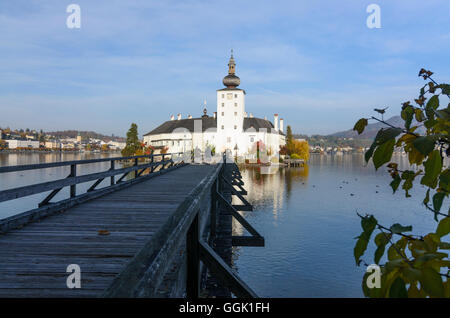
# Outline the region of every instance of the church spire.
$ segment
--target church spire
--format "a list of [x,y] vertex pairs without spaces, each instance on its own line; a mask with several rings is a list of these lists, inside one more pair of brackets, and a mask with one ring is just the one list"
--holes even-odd
[[228,67],[229,67],[228,71],[228,75],[224,77],[223,82],[224,85],[228,88],[235,88],[240,85],[240,80],[238,76],[235,75],[235,68],[236,64],[233,55],[233,50],[231,50],[231,56],[229,60]]
[[235,74],[235,68],[236,64],[233,56],[233,49],[231,49],[231,56],[228,64],[229,68],[228,73],[231,74]]

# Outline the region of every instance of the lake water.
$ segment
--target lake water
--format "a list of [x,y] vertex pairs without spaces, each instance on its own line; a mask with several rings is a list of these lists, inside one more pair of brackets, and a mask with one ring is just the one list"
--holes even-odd
[[[42,163],[66,161],[103,158],[114,157],[121,157],[120,153],[61,153],[14,153],[8,154],[4,153],[0,153],[0,167],[7,166]],[[6,173],[0,173],[0,191],[2,190],[38,183],[66,178],[70,172],[70,166]],[[48,194],[48,192],[25,197],[15,200],[0,202],[0,219],[22,212],[35,208]],[[111,167],[109,162],[101,162],[97,163],[77,166],[77,175],[82,175],[107,170]],[[52,201],[57,201],[69,197],[69,187],[66,187],[56,195]],[[77,193],[85,193],[93,181],[86,183],[77,185]],[[100,188],[109,185],[109,178],[107,178],[96,188]],[[120,168],[121,164],[116,162],[116,168]]]
[[[421,204],[426,189],[418,185],[411,192],[414,197],[406,199],[401,191],[394,195],[389,185],[390,179],[384,168],[376,172],[372,165],[365,166],[363,154],[343,155],[312,155],[308,165],[301,168],[256,167],[240,169],[248,192],[247,200],[254,205],[254,211],[242,213],[245,217],[265,238],[266,247],[240,247],[234,249],[234,267],[245,282],[262,297],[362,297],[361,281],[365,268],[356,266],[353,257],[354,238],[361,233],[360,221],[355,212],[374,214],[381,224],[388,225],[398,222],[404,225],[413,225],[414,234],[422,234],[434,230],[436,225],[431,214]],[[69,166],[42,170],[0,174],[0,190],[63,178],[69,174]],[[0,166],[86,159],[115,156],[120,154],[57,154],[0,154]],[[38,194],[26,198],[0,203],[0,219],[35,207],[47,194]],[[81,166],[76,173],[83,174],[109,169],[109,162]],[[370,256],[364,256],[365,263],[372,264],[374,247],[369,245]],[[68,197],[68,188],[55,197],[56,200]],[[406,166],[406,157],[397,156],[396,161]],[[242,227],[235,222],[235,234],[242,234]],[[89,185],[78,185],[79,193],[86,191]]]
[[[259,167],[241,169],[248,201],[254,205],[254,211],[242,213],[245,217],[265,238],[266,247],[244,247],[234,248],[234,266],[242,279],[261,297],[363,297],[361,283],[365,268],[356,266],[353,254],[354,238],[361,233],[360,220],[356,213],[365,214],[374,214],[381,224],[389,226],[397,222],[403,225],[412,225],[414,234],[422,234],[435,230],[436,224],[431,213],[421,205],[426,189],[417,184],[411,193],[414,197],[406,199],[403,191],[392,194],[392,190],[389,186],[390,177],[384,168],[376,172],[371,164],[366,167],[362,154],[346,155],[312,155],[308,166],[301,168],[274,168],[270,171]],[[373,263],[374,246],[368,246],[369,253],[362,258],[369,264]],[[407,164],[405,156],[397,156],[395,160],[403,165]],[[242,234],[242,228],[237,224],[237,234]]]

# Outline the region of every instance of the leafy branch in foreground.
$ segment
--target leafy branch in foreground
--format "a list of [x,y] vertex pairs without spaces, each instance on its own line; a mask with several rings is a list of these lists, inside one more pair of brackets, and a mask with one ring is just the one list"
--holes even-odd
[[[426,189],[423,203],[428,211],[432,211],[437,225],[435,231],[422,236],[403,234],[412,231],[412,226],[403,226],[397,223],[388,228],[380,224],[373,215],[360,216],[363,232],[358,236],[354,251],[355,262],[358,266],[363,262],[361,258],[364,254],[375,230],[380,232],[372,239],[377,247],[373,261],[381,267],[381,288],[370,289],[365,285],[368,273],[364,276],[362,287],[365,295],[369,297],[450,297],[450,260],[445,250],[450,250],[450,243],[444,241],[450,232],[450,209],[445,212],[441,211],[445,200],[450,196],[450,169],[444,165],[444,159],[450,155],[449,137],[450,121],[449,84],[439,84],[431,77],[433,73],[422,68],[418,74],[428,82],[420,90],[419,98],[402,103],[401,116],[404,122],[404,127],[396,127],[384,121],[383,116],[385,109],[375,109],[382,117],[363,118],[357,121],[353,129],[361,135],[370,120],[375,120],[387,126],[379,130],[371,146],[364,155],[367,163],[371,158],[376,170],[385,165],[392,179],[390,185],[395,193],[401,185],[407,198],[411,196],[410,191],[414,186],[415,179],[420,177],[420,182]],[[401,171],[397,162],[391,162],[394,150],[405,151],[411,168]],[[425,129],[425,134],[420,134],[418,130],[422,125]],[[384,255],[388,258],[386,263],[379,264]],[[448,103],[444,108],[441,103],[446,97]]]

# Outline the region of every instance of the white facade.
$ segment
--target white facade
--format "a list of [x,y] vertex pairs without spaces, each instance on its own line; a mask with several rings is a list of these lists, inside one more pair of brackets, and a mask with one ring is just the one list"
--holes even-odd
[[107,143],[110,148],[114,149],[121,150],[125,148],[126,144],[125,142],[110,141]]
[[[246,92],[238,87],[241,81],[235,74],[235,63],[232,55],[229,62],[229,74],[222,80],[226,88],[217,90],[217,112],[212,116],[207,116],[205,107],[203,117],[183,119],[180,113],[176,118],[172,115],[169,120],[144,136],[144,143],[157,147],[167,147],[169,152],[186,152],[198,149],[203,152],[209,146],[215,148],[216,153],[228,151],[234,156],[256,162],[257,156],[261,159],[266,155],[268,160],[274,162],[274,157],[278,158],[279,147],[285,144],[284,121],[275,114],[273,125],[269,120],[254,117],[246,112],[245,103]],[[260,153],[257,155],[257,148]]]
[[10,149],[25,148],[39,148],[40,144],[40,142],[39,141],[31,140],[6,140],[4,141],[8,144],[8,148]]
[[222,152],[228,149],[235,153],[236,145],[239,154],[242,154],[242,150],[246,149],[247,141],[243,136],[244,128],[245,104],[245,91],[241,90],[217,90],[217,131],[218,129],[216,144],[217,150]]

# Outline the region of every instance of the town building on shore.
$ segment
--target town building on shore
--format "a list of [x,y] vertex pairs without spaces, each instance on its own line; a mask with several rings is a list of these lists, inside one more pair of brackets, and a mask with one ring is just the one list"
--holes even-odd
[[45,141],[45,148],[50,149],[56,150],[60,150],[62,148],[62,144],[58,141],[54,140],[48,140],[50,141]]
[[232,52],[228,65],[228,75],[223,78],[223,83],[225,87],[217,90],[217,111],[211,115],[207,114],[206,102],[202,117],[193,118],[190,114],[184,120],[179,113],[176,118],[172,115],[169,120],[163,123],[148,133],[144,135],[144,143],[158,148],[165,147],[168,152],[183,152],[199,150],[203,152],[207,149],[213,149],[216,153],[228,151],[234,156],[252,160],[256,159],[262,152],[271,159],[278,156],[280,146],[285,145],[284,120],[279,118],[278,114],[274,114],[273,123],[266,119],[258,118],[246,112],[245,103],[246,91],[238,87],[240,83],[240,79],[235,73],[236,64]]
[[35,140],[26,140],[8,139],[4,141],[7,143],[9,149],[26,148],[31,148],[36,149],[40,147],[40,142]]

